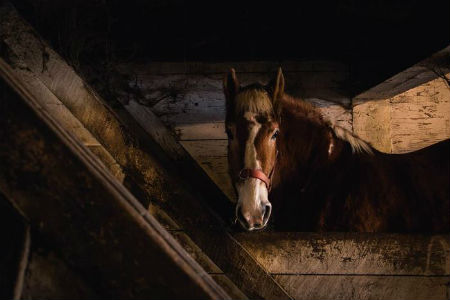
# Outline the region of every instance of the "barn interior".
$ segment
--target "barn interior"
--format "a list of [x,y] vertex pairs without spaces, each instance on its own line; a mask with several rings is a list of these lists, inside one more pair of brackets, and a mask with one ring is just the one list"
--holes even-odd
[[316,105],[328,119],[360,136],[382,153],[403,153],[417,150],[450,137],[450,3],[442,0],[389,1],[385,0],[365,2],[349,0],[317,2],[283,3],[188,1],[96,1],[16,0],[0,2],[0,71],[1,79],[0,128],[0,202],[4,243],[0,265],[1,296],[8,298],[106,298],[311,299],[450,299],[450,235],[442,234],[276,232],[270,228],[262,232],[244,232],[234,223],[235,194],[227,172],[227,139],[224,128],[225,106],[221,78],[233,66],[243,83],[268,82],[280,65],[284,70],[288,92]]

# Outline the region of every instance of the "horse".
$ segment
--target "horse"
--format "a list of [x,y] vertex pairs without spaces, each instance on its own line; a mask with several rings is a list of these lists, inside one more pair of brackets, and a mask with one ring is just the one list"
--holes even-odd
[[255,83],[241,87],[234,68],[228,72],[223,82],[226,106],[225,128],[228,138],[228,169],[238,200],[235,209],[236,218],[246,231],[265,229],[269,220],[274,229],[284,231],[319,231],[386,232],[450,232],[449,178],[450,170],[449,160],[450,140],[446,140],[414,152],[403,154],[391,154],[381,153],[351,132],[326,120],[317,108],[302,99],[292,97],[285,92],[285,80],[281,68],[268,84]]

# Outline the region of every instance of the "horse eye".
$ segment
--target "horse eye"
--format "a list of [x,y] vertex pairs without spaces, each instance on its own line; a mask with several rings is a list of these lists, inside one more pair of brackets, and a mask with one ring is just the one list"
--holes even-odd
[[272,135],[271,139],[274,140],[278,137],[279,133],[279,130],[276,130],[274,134]]

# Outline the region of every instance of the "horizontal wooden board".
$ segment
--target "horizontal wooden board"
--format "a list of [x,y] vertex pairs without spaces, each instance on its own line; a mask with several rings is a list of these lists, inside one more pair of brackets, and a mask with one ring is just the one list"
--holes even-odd
[[227,157],[227,146],[228,140],[201,140],[199,141],[180,141],[180,143],[194,158],[215,157]]
[[[156,115],[160,117],[163,122],[170,127],[182,123],[202,123],[223,121],[225,116],[224,105],[224,98],[222,90],[222,75],[217,74],[203,75],[196,74],[184,75],[129,75],[130,79],[130,87],[138,92],[127,97],[135,100],[141,104],[151,108]],[[333,72],[325,73],[305,72],[307,73],[286,73],[287,91],[294,95],[304,98],[315,98],[345,105],[350,104],[350,99],[339,93],[339,82],[345,80],[345,75]],[[240,82],[244,85],[255,82],[267,82],[272,74],[260,73],[244,73],[239,75]],[[128,73],[133,73],[133,70],[128,70]]]
[[345,300],[378,299],[378,300],[405,299],[411,300],[416,299],[448,299],[449,295],[449,291],[450,277],[422,277],[400,276],[342,276],[334,275],[330,276],[320,275],[274,275],[275,280],[281,284],[294,299],[317,299],[324,300],[328,299],[332,300],[339,299]]
[[174,128],[177,138],[182,141],[187,140],[193,140],[216,139],[227,139],[225,131],[225,126],[224,122],[211,122],[207,123],[203,123],[181,124],[176,124]]
[[283,274],[334,274],[387,275],[443,275],[450,276],[450,235],[436,235],[428,236],[422,235],[335,233],[318,234],[306,233],[281,233],[263,232],[265,233],[252,234],[242,233],[235,236],[242,244],[270,273]]

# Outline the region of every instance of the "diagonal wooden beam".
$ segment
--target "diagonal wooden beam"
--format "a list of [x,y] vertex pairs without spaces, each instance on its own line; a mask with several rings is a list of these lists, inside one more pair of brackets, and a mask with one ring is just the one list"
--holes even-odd
[[110,174],[97,158],[76,140],[44,111],[40,109],[32,93],[24,88],[11,69],[4,61],[0,59],[0,75],[2,79],[0,85],[0,134],[2,145],[0,149],[0,189],[25,215],[33,228],[38,229],[65,261],[106,296],[124,298],[152,298],[165,297],[223,299],[229,297],[127,190]]

